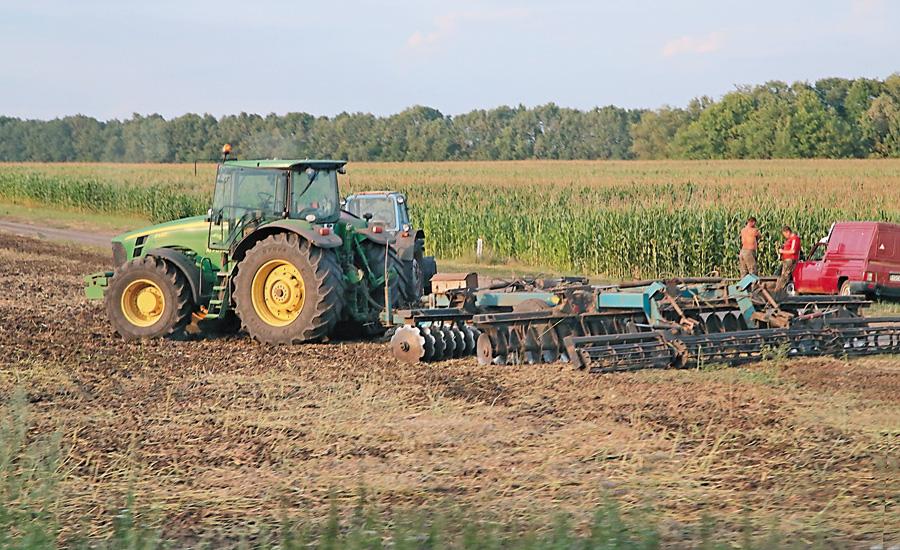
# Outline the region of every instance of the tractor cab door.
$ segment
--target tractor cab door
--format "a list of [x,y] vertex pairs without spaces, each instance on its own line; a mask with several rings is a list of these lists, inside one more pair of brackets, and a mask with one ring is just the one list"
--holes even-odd
[[227,250],[247,232],[253,230],[261,220],[284,217],[286,210],[285,194],[287,189],[287,173],[279,170],[266,170],[236,166],[220,165],[217,177],[213,206],[210,212],[210,223],[208,244],[210,249],[219,250]]

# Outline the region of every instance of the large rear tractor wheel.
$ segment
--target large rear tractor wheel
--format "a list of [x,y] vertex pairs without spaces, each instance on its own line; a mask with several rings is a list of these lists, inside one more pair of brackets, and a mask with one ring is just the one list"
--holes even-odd
[[[416,299],[411,296],[411,283],[409,270],[405,268],[393,247],[381,245],[370,241],[365,241],[362,245],[366,255],[369,267],[378,278],[384,276],[386,268],[389,279],[388,284],[391,303],[391,307],[396,307],[403,303],[407,303]],[[384,282],[369,287],[369,293],[371,297],[382,309],[385,305]],[[387,252],[387,262],[384,260]],[[391,275],[392,271],[396,274]]]
[[238,266],[234,281],[234,298],[237,313],[245,329],[254,339],[266,344],[294,344],[321,340],[327,336],[339,319],[343,307],[344,287],[341,269],[332,250],[312,246],[294,234],[277,234],[262,240],[252,247]]
[[141,257],[121,265],[110,280],[105,296],[105,305],[113,327],[125,340],[182,336],[194,309],[188,286],[181,272],[165,261],[154,257]]

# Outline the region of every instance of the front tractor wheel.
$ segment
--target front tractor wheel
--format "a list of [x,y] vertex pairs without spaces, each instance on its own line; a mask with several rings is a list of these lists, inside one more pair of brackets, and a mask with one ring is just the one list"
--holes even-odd
[[262,240],[252,247],[238,265],[234,283],[234,296],[236,311],[248,333],[256,340],[269,344],[293,344],[320,340],[327,336],[339,319],[343,304],[344,286],[340,267],[332,251],[312,246],[294,234],[277,234]]
[[172,336],[180,336],[190,319],[193,306],[189,290],[182,274],[164,260],[152,257],[140,257],[124,264],[115,271],[105,295],[105,305],[113,327],[126,340]]

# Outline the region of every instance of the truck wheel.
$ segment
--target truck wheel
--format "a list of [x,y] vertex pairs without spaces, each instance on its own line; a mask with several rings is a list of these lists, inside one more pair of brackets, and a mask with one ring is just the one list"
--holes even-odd
[[[362,245],[365,252],[369,267],[377,278],[385,274],[385,255],[387,251],[387,271],[390,276],[392,269],[396,274],[389,281],[389,291],[391,298],[391,307],[395,307],[402,303],[408,302],[412,300],[409,295],[410,289],[410,271],[404,267],[395,249],[389,246],[385,246],[366,240]],[[385,304],[383,283],[369,287],[370,297],[383,309]]]
[[105,297],[105,305],[113,327],[126,340],[172,336],[181,336],[191,317],[193,305],[188,286],[181,272],[165,261],[154,257],[141,257],[121,265],[110,280]]
[[343,308],[344,286],[341,269],[333,251],[312,246],[294,234],[275,234],[256,243],[237,266],[237,273],[234,278],[234,297],[237,315],[250,336],[264,344],[294,344],[321,340],[329,333],[339,319]]
[[851,291],[850,282],[848,281],[844,281],[841,286],[839,290],[839,295],[844,296],[849,296],[851,295]]

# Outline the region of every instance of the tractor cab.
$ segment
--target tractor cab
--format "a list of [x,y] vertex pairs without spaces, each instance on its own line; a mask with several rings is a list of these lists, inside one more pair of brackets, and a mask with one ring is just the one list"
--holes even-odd
[[410,220],[405,196],[399,192],[389,191],[370,191],[353,194],[346,198],[344,209],[351,214],[363,219],[367,214],[371,214],[371,221],[382,225],[387,232],[396,233],[402,230],[409,231],[410,227]]
[[340,215],[340,207],[337,174],[343,172],[343,163],[339,161],[230,161],[219,165],[212,208],[209,211],[210,228],[209,233],[209,249],[227,250],[244,235],[268,220],[295,219],[317,224],[328,224],[336,222]]

